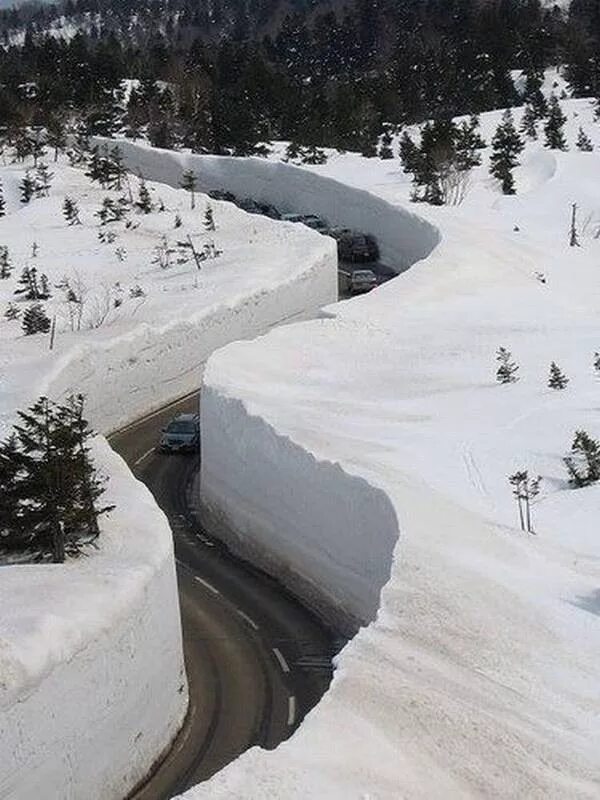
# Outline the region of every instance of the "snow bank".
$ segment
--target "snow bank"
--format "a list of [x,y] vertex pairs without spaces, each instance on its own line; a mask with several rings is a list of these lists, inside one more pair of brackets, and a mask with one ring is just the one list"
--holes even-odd
[[272,204],[282,212],[309,213],[321,216],[331,224],[367,231],[376,237],[380,245],[382,261],[391,266],[402,269],[427,256],[439,242],[439,235],[435,227],[408,210],[396,208],[370,192],[357,190],[349,194],[345,183],[318,175],[288,164],[257,158],[240,159],[236,158],[176,153],[122,140],[119,143],[125,162],[132,171],[175,187],[179,186],[183,170],[194,170],[202,191],[221,189],[230,191],[240,198],[248,197],[260,202]]
[[[209,388],[203,391],[201,409],[203,437],[202,495],[204,522],[241,555],[271,572],[341,628],[355,629],[356,625],[374,618],[378,607],[380,590],[388,580],[391,555],[397,536],[397,517],[386,495],[361,478],[348,475],[338,465],[319,461],[285,437],[281,437],[259,417],[250,417],[239,401],[227,400]],[[248,465],[253,461],[260,464],[260,469],[248,471]],[[223,438],[223,431],[227,431],[226,447]]]
[[98,438],[93,452],[102,470],[111,476],[109,498],[119,509],[104,523],[100,551],[59,568],[48,566],[3,567],[0,588],[0,795],[4,800],[36,800],[41,797],[123,799],[144,776],[178,731],[187,707],[187,684],[184,670],[173,554],[169,526],[145,487],[133,479],[126,465]]
[[[338,563],[353,563],[349,548],[391,559],[372,571],[373,584],[389,571],[376,620],[361,630],[340,655],[331,689],[293,737],[274,752],[250,751],[211,780],[187,793],[185,798],[303,798],[527,798],[553,800],[597,798],[600,791],[599,611],[600,559],[597,518],[600,487],[570,490],[563,461],[577,427],[600,439],[597,378],[591,362],[598,348],[599,162],[597,154],[573,150],[579,124],[600,147],[600,136],[589,101],[564,102],[570,152],[549,152],[529,142],[516,175],[519,195],[504,198],[487,173],[488,149],[462,207],[417,209],[443,235],[437,249],[412,269],[366,296],[328,308],[329,318],[276,330],[256,342],[232,344],[209,359],[205,375],[203,430],[210,432],[203,462],[204,490],[213,515],[221,513],[262,546],[258,528],[268,530],[270,547],[295,559],[297,572],[315,574],[341,600]],[[350,153],[312,171],[337,180],[383,196],[404,215],[411,184],[396,162],[367,161]],[[508,476],[520,468],[542,477],[542,491],[533,511],[537,536],[521,533]],[[352,475],[369,483],[376,499],[384,492],[398,520],[397,532],[384,525],[374,506],[371,531],[355,508],[356,483]],[[507,387],[495,383],[495,351],[508,346],[520,367],[520,382]],[[576,201],[580,210],[581,248],[568,248],[569,208]],[[560,393],[547,388],[548,367],[554,358],[571,380]],[[488,141],[502,112],[483,116],[482,129]],[[230,481],[230,448],[243,463]],[[324,495],[335,490],[334,504],[314,493],[320,478]]]
[[[111,226],[121,253],[98,241],[97,210],[105,191],[91,185],[81,174],[59,163],[50,196],[21,208],[15,191],[22,166],[7,166],[2,174],[9,212],[0,222],[0,234],[11,255],[16,272],[0,284],[0,301],[15,302],[14,289],[21,266],[36,264],[54,288],[64,275],[85,285],[86,310],[103,312],[104,299],[109,298],[107,324],[71,330],[61,294],[55,290],[45,306],[58,319],[55,349],[49,353],[47,336],[22,336],[18,320],[0,323],[0,437],[8,430],[17,412],[43,393],[55,399],[76,391],[87,394],[86,415],[104,435],[154,408],[199,386],[202,364],[212,350],[236,338],[255,335],[278,323],[310,314],[337,297],[337,262],[334,242],[304,228],[247,216],[229,204],[212,203],[217,229],[213,236],[223,255],[198,271],[190,263],[163,270],[152,264],[153,247],[172,231],[175,212],[195,236],[206,200],[198,198],[200,209],[191,212],[187,194],[159,185],[148,185],[154,202],[159,195],[168,212],[134,216],[132,227]],[[104,523],[98,551],[65,566],[37,565],[1,567],[0,601],[0,797],[7,800],[36,800],[40,797],[121,799],[145,776],[178,731],[188,703],[170,527],[146,490],[137,482],[101,438],[95,448],[98,464],[110,478],[110,497],[117,509]],[[67,229],[60,210],[65,193],[79,201],[82,224]],[[142,298],[129,299],[127,288],[139,284],[146,290]]]

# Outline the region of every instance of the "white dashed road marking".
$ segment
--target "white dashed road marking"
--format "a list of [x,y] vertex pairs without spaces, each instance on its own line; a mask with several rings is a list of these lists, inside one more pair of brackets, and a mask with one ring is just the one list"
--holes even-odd
[[288,717],[287,722],[288,726],[292,726],[294,724],[296,715],[296,699],[293,695],[288,697]]
[[142,462],[155,451],[155,447],[153,447],[141,456],[134,462],[134,466],[137,466]]
[[216,595],[220,595],[220,591],[209,582],[199,576],[194,576],[194,580],[202,584],[206,588]]
[[288,664],[280,650],[276,647],[273,647],[272,650],[280,665],[283,672],[285,673],[289,673],[290,669]]
[[253,619],[248,616],[245,612],[238,608],[236,608],[236,612],[255,630],[259,630],[259,626],[255,623]]

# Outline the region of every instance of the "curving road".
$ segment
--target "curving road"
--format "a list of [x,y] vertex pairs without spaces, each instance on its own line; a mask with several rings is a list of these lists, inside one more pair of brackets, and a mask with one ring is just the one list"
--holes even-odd
[[197,394],[176,402],[112,435],[109,442],[126,459],[135,475],[147,484],[172,526],[176,554],[185,657],[190,691],[190,706],[184,726],[170,750],[146,782],[129,797],[139,800],[165,800],[208,778],[253,744],[270,749],[288,737],[329,686],[332,674],[331,658],[343,642],[273,579],[234,557],[218,542],[206,537],[195,518],[190,490],[200,464],[196,456],[158,454],[154,448],[162,428],[176,413],[198,410]]

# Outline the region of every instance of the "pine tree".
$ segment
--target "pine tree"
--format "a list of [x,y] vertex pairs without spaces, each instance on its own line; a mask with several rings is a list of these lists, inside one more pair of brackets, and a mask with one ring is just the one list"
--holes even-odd
[[63,215],[69,226],[77,225],[81,225],[81,221],[79,215],[79,210],[78,205],[75,200],[66,195],[63,204]]
[[0,217],[4,217],[6,212],[6,207],[3,190],[3,186],[1,180],[0,182]]
[[5,318],[10,321],[18,319],[21,313],[18,307],[14,303],[10,302],[9,303],[4,313]]
[[568,385],[569,381],[568,377],[564,375],[556,363],[552,360],[550,368],[548,383],[548,387],[557,390],[562,390]]
[[392,136],[390,131],[387,127],[381,136],[379,148],[379,158],[384,160],[388,160],[393,158],[392,143]]
[[40,290],[37,275],[37,268],[33,266],[24,268],[18,281],[18,288],[15,289],[14,294],[17,295],[24,295],[25,299],[33,301],[41,299]]
[[39,160],[45,156],[46,152],[43,141],[39,132],[32,138],[31,151],[31,155],[33,156],[34,168],[37,169]]
[[214,232],[216,229],[214,218],[213,210],[209,202],[206,207],[204,218],[204,225],[205,231],[210,232]]
[[501,182],[503,194],[515,194],[515,189],[512,171],[519,163],[517,156],[523,151],[523,144],[515,129],[511,110],[507,109],[504,113],[492,140],[492,154],[490,160],[490,173]]
[[7,246],[0,246],[0,280],[9,278],[11,274],[13,269],[8,248]]
[[49,318],[46,314],[41,304],[38,303],[28,307],[24,312],[22,319],[22,328],[25,335],[34,335],[40,333],[45,333],[49,332],[51,326],[51,322]]
[[46,137],[47,143],[54,151],[53,162],[57,162],[59,152],[65,149],[67,140],[64,122],[58,114],[50,114],[47,124],[47,135]]
[[399,154],[402,165],[405,172],[415,173],[419,167],[420,159],[420,149],[405,130],[401,136],[399,146]]
[[498,383],[507,384],[516,382],[518,379],[517,373],[519,368],[512,359],[512,353],[503,347],[500,347],[497,352],[496,359],[499,364],[496,374],[496,379]]
[[41,162],[37,165],[35,177],[35,189],[36,197],[48,197],[52,179],[55,173],[51,173],[48,167],[44,162]]
[[576,144],[578,150],[584,152],[591,152],[594,148],[590,138],[586,134],[581,126],[580,126],[578,130],[578,134]]
[[151,213],[153,209],[153,205],[149,191],[144,180],[142,178],[140,182],[138,195],[138,199],[135,205],[142,213],[147,214]]
[[123,183],[127,175],[127,170],[124,164],[120,147],[116,146],[109,151],[107,158],[107,184],[110,188],[121,191]]
[[176,213],[174,221],[174,228],[176,229],[181,227],[182,225],[182,220],[180,215]]
[[190,204],[191,210],[195,210],[195,196],[197,181],[195,173],[189,169],[183,172],[180,184],[181,188],[182,188],[190,193]]
[[600,479],[600,443],[584,431],[578,430],[575,435],[571,448],[571,455],[563,459],[569,473],[570,483],[573,488],[580,488],[596,482]]
[[595,371],[599,376],[600,374],[600,352],[595,352],[594,354],[593,361],[593,366]]
[[34,195],[35,191],[35,184],[33,180],[29,171],[27,171],[20,184],[21,199],[21,203],[25,204],[29,203]]
[[544,126],[545,140],[545,145],[551,149],[567,150],[567,146],[563,130],[566,118],[562,111],[558,100],[553,93],[549,100],[547,121]]
[[26,412],[19,412],[19,420],[10,439],[0,446],[0,488],[3,498],[9,493],[11,510],[0,517],[0,530],[4,547],[29,553],[34,560],[50,560],[60,564],[68,556],[76,556],[99,535],[98,518],[114,507],[99,505],[99,500],[105,490],[105,482],[98,474],[90,456],[89,443],[92,433],[83,415],[83,396],[71,397],[61,406],[42,397]]
[[526,105],[521,122],[520,129],[522,133],[532,140],[537,140],[537,134],[536,123],[538,119],[535,109],[530,105]]
[[39,299],[48,299],[51,295],[48,278],[46,274],[42,273],[40,276],[39,287]]

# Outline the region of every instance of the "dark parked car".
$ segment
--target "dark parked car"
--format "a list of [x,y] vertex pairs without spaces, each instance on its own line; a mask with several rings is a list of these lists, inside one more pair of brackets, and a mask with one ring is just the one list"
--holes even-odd
[[190,414],[180,414],[172,420],[162,431],[162,435],[159,442],[159,451],[164,452],[192,452],[197,450],[199,446],[199,419],[198,415]]
[[359,270],[355,270],[350,277],[350,293],[355,294],[366,293],[377,286],[377,278],[375,274],[372,270],[364,269]]

